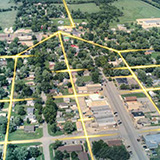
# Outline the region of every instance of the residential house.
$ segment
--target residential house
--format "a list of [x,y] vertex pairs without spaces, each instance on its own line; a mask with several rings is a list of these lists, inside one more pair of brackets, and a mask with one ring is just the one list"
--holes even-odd
[[24,131],[28,133],[32,133],[35,132],[35,126],[33,125],[29,125],[31,126],[24,126]]
[[131,97],[124,97],[125,102],[130,102],[137,101],[137,97],[133,96]]
[[56,120],[58,124],[63,123],[67,122],[66,121],[63,117],[60,117],[56,119]]
[[79,160],[88,160],[88,156],[87,152],[84,152],[83,149],[82,145],[78,144],[79,145],[71,145],[58,147],[57,150],[58,150],[62,152],[67,151],[68,153],[75,152],[79,155],[78,156]]
[[63,101],[66,103],[69,103],[70,102],[70,98],[66,97],[64,99],[63,97]]
[[68,108],[68,104],[64,102],[60,102],[62,103],[57,103],[58,107],[62,109],[67,109]]

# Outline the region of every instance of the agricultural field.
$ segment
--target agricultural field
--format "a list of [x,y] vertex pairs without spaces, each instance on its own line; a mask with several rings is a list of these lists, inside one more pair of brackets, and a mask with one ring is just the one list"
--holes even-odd
[[[6,28],[12,27],[14,23],[16,17],[17,11],[16,9],[16,12],[13,8],[12,11],[2,12],[0,12],[0,25],[3,29]],[[0,9],[6,9],[12,7],[10,6],[14,6],[16,5],[12,2],[9,1],[11,0],[0,0]]]
[[[120,24],[132,22],[139,18],[156,18],[160,17],[160,9],[159,9],[139,0],[119,0],[115,2],[112,5],[116,6],[119,10],[120,9],[124,14],[124,16],[120,17],[120,22],[118,22]],[[117,21],[116,23],[115,21],[113,25],[117,24]]]
[[68,5],[68,6],[71,12],[71,10],[77,11],[79,8],[83,13],[86,12],[91,13],[95,13],[101,10],[99,9],[98,5],[97,7],[95,3],[85,3],[83,4],[72,4]]

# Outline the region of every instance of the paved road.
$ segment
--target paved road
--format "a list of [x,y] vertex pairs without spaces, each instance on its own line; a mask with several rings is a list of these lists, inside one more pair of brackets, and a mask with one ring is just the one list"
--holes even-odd
[[141,142],[137,142],[138,134],[134,127],[130,116],[124,107],[123,103],[120,97],[117,89],[113,83],[114,82],[108,82],[107,81],[106,86],[103,87],[105,95],[106,95],[110,104],[113,108],[114,110],[118,112],[118,115],[122,123],[119,128],[122,138],[124,139],[126,144],[131,146],[130,150],[131,149],[133,153],[133,155],[132,159],[135,160],[149,160],[149,159],[146,155],[141,145],[139,143]]
[[50,155],[49,151],[50,139],[51,137],[48,133],[48,129],[46,121],[43,125],[43,139],[42,143],[43,147],[43,151],[45,159],[46,160],[50,160]]

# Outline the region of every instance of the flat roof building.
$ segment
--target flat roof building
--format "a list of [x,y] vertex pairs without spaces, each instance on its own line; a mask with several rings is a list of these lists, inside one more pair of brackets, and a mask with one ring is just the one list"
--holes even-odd
[[107,141],[108,146],[121,146],[122,144],[122,140],[111,140]]
[[137,97],[133,96],[131,97],[124,97],[124,99],[126,102],[137,101]]
[[142,27],[146,29],[149,28],[156,27],[160,27],[160,18],[149,18],[147,19],[138,19],[136,20],[138,24],[142,26]]
[[83,149],[82,145],[78,144],[79,145],[70,145],[58,147],[57,150],[64,152],[66,150],[68,152],[74,152],[72,151],[78,152],[82,152],[83,150]]
[[82,131],[83,131],[82,123],[79,121],[76,122],[77,131],[81,132]]
[[31,126],[25,126],[24,129],[25,132],[29,132],[30,133],[35,131],[35,126],[33,125]]
[[148,135],[144,136],[144,140],[148,148],[151,149],[158,148],[158,147],[160,143],[160,134],[155,134],[151,135]]

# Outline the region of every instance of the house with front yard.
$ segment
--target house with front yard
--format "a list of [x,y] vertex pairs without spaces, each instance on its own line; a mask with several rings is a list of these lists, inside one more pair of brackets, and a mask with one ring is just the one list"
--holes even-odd
[[34,133],[35,131],[35,126],[33,125],[29,125],[31,126],[24,126],[24,132],[30,133]]
[[67,109],[68,108],[68,104],[64,102],[60,102],[62,103],[57,103],[57,106],[61,109]]
[[88,155],[86,151],[85,153],[83,146],[80,144],[76,144],[78,145],[69,145],[58,147],[57,150],[62,152],[67,151],[69,153],[76,152],[78,155],[79,160],[88,160]]
[[27,110],[27,114],[25,118],[26,121],[28,118],[31,123],[36,123],[37,122],[36,117],[34,114],[34,108],[32,107],[28,107]]

